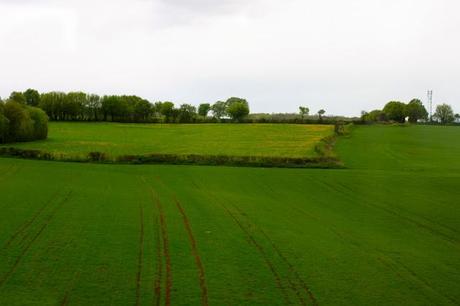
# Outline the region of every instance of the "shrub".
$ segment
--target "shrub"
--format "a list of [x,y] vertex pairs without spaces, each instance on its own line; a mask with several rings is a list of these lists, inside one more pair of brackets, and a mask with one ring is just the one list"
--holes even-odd
[[25,106],[13,101],[10,101],[5,104],[4,109],[4,115],[9,121],[8,141],[25,141],[32,140],[33,138],[34,123],[30,116],[30,115]]
[[0,143],[4,143],[8,140],[9,124],[9,120],[5,117],[1,111],[0,112]]
[[0,111],[0,142],[29,141],[39,139],[46,139],[48,132],[48,118],[46,114],[43,110],[33,107],[21,104],[13,101],[9,101],[4,105],[2,104]]
[[27,106],[27,111],[29,112],[30,116],[34,123],[33,138],[35,140],[42,139],[46,139],[48,134],[48,117],[44,111],[38,108],[29,106],[28,108]]
[[90,152],[88,155],[88,159],[89,161],[98,162],[106,161],[108,158],[106,153],[102,152]]

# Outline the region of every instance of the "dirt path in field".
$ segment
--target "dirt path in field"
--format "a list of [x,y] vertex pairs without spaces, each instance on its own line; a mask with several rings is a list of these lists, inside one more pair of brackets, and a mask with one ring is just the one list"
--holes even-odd
[[136,278],[136,305],[140,305],[140,293],[141,289],[142,273],[143,260],[144,250],[144,212],[143,207],[144,206],[140,205],[140,220],[139,239],[139,243],[138,264],[138,268]]
[[10,246],[20,234],[23,234],[36,220],[49,205],[56,199],[59,194],[59,190],[58,192],[54,193],[52,197],[43,205],[38,209],[36,211],[30,219],[25,221],[24,223],[20,225],[7,241],[2,248],[2,249],[6,249],[10,247]]
[[188,236],[196,266],[198,270],[200,287],[201,293],[201,304],[204,306],[208,306],[208,292],[206,284],[205,273],[203,265],[198,250],[196,240],[193,234],[191,227],[190,222],[182,206],[178,200],[175,197],[174,200],[177,207],[183,219],[184,226],[186,230]]
[[43,232],[54,218],[58,211],[71,197],[72,191],[69,191],[66,195],[63,200],[56,205],[51,213],[47,217],[38,231],[32,238],[24,247],[16,259],[11,267],[5,274],[0,277],[0,290],[3,286],[14,273],[17,268],[22,260],[36,240],[40,237]]

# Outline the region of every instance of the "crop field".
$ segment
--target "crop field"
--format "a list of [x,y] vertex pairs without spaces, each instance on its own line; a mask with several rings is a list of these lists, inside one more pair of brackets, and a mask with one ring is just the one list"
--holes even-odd
[[[457,127],[394,126],[357,126],[349,136],[340,138],[335,149],[348,169],[282,169],[157,165],[108,165],[53,162],[0,158],[0,305],[343,305],[455,305],[460,303],[460,131]],[[92,150],[96,146],[84,142],[111,141],[108,125],[78,125],[74,135],[68,130],[69,124],[53,124],[49,142],[22,144],[77,152],[81,133],[81,150]],[[249,148],[263,154],[278,148],[277,154],[283,154],[284,146],[264,141],[267,130],[259,131],[261,148]],[[189,139],[195,150],[213,150],[213,145],[202,148],[211,135],[203,139],[198,134],[181,139]],[[300,142],[290,127],[280,126],[281,131],[266,125],[259,127]],[[157,132],[139,127],[138,147],[150,151],[146,139]],[[131,150],[128,135],[126,148],[112,147],[114,154]],[[245,139],[244,131],[255,127],[238,124],[241,139]],[[172,139],[174,149],[183,151],[181,141]],[[232,133],[221,125],[219,134]],[[65,138],[72,138],[73,144],[66,145]],[[238,152],[243,148],[227,147]],[[113,133],[123,135],[122,129]]]
[[121,155],[158,153],[163,154],[188,154],[244,156],[307,157],[317,156],[314,148],[316,143],[323,138],[333,133],[333,125],[258,124],[136,124],[52,122],[49,125],[49,136],[47,140],[24,143],[9,144],[3,146],[12,146],[23,149],[35,149],[74,156],[81,155],[85,156],[90,152],[103,152],[113,157]]

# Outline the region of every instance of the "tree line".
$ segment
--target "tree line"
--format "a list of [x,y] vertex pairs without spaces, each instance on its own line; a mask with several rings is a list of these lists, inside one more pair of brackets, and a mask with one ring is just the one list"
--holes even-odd
[[80,92],[56,92],[40,93],[32,88],[22,92],[12,92],[7,101],[13,101],[19,104],[41,108],[53,121],[104,121],[127,122],[155,122],[178,123],[211,122],[217,122],[224,118],[228,118],[238,123],[248,116],[250,111],[248,102],[244,99],[235,97],[230,98],[225,101],[218,101],[213,104],[203,103],[196,107],[190,104],[182,104],[176,107],[174,103],[169,101],[151,103],[147,100],[134,95],[106,95],[102,96]]
[[429,118],[429,114],[420,99],[413,99],[406,104],[406,103],[398,101],[391,101],[386,104],[382,110],[377,109],[369,112],[363,111],[361,115],[361,122],[392,122],[405,123],[407,118],[410,123],[425,122],[436,122],[444,124],[449,124],[460,120],[460,114],[455,114],[451,106],[447,104],[443,104],[437,105],[435,112],[431,118]]
[[38,108],[23,104],[10,100],[4,103],[0,99],[0,143],[27,141],[46,139],[48,134],[48,117],[44,111]]

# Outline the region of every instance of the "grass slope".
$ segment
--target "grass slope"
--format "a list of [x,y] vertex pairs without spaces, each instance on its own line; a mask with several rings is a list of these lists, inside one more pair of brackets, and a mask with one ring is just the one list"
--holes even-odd
[[12,146],[23,149],[37,149],[45,151],[70,155],[85,156],[90,152],[103,152],[113,157],[121,155],[136,155],[156,153],[165,154],[189,154],[212,155],[249,156],[300,157],[312,157],[317,155],[314,149],[316,143],[321,139],[333,133],[333,126],[329,125],[260,124],[131,124],[109,123],[85,123],[51,122],[49,126],[49,136],[48,140],[25,143],[8,144],[3,146]]
[[[177,305],[452,305],[460,303],[460,209],[458,205],[460,186],[459,160],[448,156],[460,155],[460,148],[455,144],[445,149],[460,138],[460,130],[417,127],[357,127],[351,137],[339,140],[338,151],[351,168],[344,170],[316,170],[174,166],[135,166],[58,163],[0,158],[0,305],[128,305],[172,304]],[[401,167],[394,159],[404,146],[409,153],[422,145],[445,148],[441,150],[421,150],[411,157],[409,167]],[[371,158],[361,151],[364,147],[375,157]],[[427,133],[431,139],[418,136]]]

